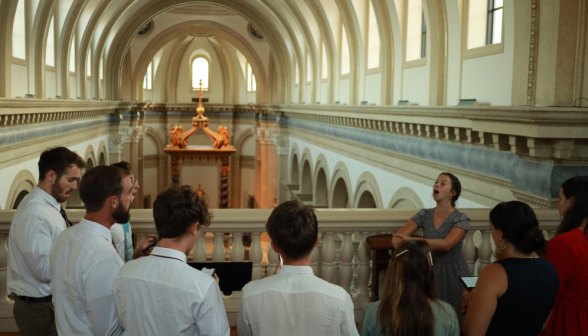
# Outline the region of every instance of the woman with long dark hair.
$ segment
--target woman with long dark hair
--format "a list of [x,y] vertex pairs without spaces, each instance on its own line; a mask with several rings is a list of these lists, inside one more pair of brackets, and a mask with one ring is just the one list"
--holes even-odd
[[559,289],[558,275],[554,266],[546,260],[538,258],[534,251],[542,247],[545,241],[534,212],[527,204],[516,201],[499,203],[490,213],[490,222],[491,234],[496,246],[497,261],[487,266],[481,271],[476,285],[469,295],[464,295],[465,320],[463,330],[465,336],[536,336],[543,330],[553,306]]
[[[392,242],[395,247],[402,241],[417,239],[424,239],[431,247],[435,261],[435,271],[436,285],[440,299],[453,305],[461,325],[463,318],[461,314],[461,304],[463,287],[459,278],[470,276],[470,270],[466,261],[461,252],[465,235],[470,229],[470,220],[468,216],[455,209],[456,202],[461,195],[461,184],[458,178],[450,173],[444,172],[439,175],[433,187],[433,198],[436,203],[436,207],[431,209],[422,209],[415,215],[393,236]],[[411,237],[420,227],[423,231],[423,238]]]
[[558,207],[561,218],[555,237],[548,242],[547,259],[556,267],[559,277],[560,291],[552,312],[544,335],[548,336],[555,335],[588,335],[588,189],[588,176],[580,176],[571,178],[564,182],[560,190]]
[[432,254],[428,243],[422,240],[412,240],[400,243],[395,250],[387,270],[381,300],[367,305],[363,310],[360,328],[360,336],[374,336],[378,335],[395,336],[459,336],[459,323],[454,309],[447,303],[437,299]]

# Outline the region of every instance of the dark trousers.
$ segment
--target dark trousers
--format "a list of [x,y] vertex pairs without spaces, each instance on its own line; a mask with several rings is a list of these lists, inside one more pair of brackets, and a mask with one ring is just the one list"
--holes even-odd
[[33,303],[24,301],[16,297],[13,310],[13,314],[21,335],[25,336],[58,335],[56,328],[54,307],[52,302],[40,303]]

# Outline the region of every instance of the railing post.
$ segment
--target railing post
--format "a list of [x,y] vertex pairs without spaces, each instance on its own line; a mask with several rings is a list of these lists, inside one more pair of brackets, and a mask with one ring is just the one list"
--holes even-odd
[[341,285],[349,294],[353,274],[352,263],[354,253],[353,249],[353,245],[351,239],[353,232],[343,232],[343,240],[340,251],[341,266],[340,269],[340,279]]
[[491,236],[489,230],[483,230],[482,233],[482,242],[479,249],[479,258],[478,273],[479,275],[483,268],[487,266],[490,262],[492,254],[490,242]]
[[474,275],[475,253],[475,248],[473,236],[474,235],[474,231],[470,231],[466,233],[466,234],[462,250],[462,254],[466,260],[468,264],[470,271],[470,275]]
[[335,271],[334,267],[336,255],[334,240],[334,232],[325,232],[325,240],[322,253],[322,264],[323,262],[322,271],[322,278],[326,281],[333,283],[335,279]]
[[270,239],[270,244],[268,244],[267,253],[268,259],[268,263],[267,272],[266,276],[272,276],[279,262],[278,254],[274,251],[271,245],[271,241]]
[[200,232],[200,233],[194,245],[193,252],[193,261],[196,262],[206,262],[207,258],[207,253],[205,243],[205,232]]
[[226,252],[224,244],[224,233],[219,232],[215,232],[214,235],[214,239],[212,255],[212,261],[215,262],[222,262],[226,261]]
[[243,233],[239,232],[232,234],[233,238],[232,246],[231,251],[231,261],[234,262],[243,262],[244,260],[244,248],[242,243]]
[[0,235],[0,304],[8,304],[7,293],[7,257],[8,255],[6,245],[7,235]]
[[261,233],[257,232],[258,233],[251,233],[252,240],[249,255],[250,259],[253,264],[252,279],[253,280],[261,279],[263,277],[263,273],[261,265],[263,254],[261,243]]
[[369,261],[370,263],[370,250],[367,244],[366,240],[369,236],[371,232],[361,232],[361,241],[358,249],[359,269],[358,267],[359,289],[359,297],[367,297],[371,294],[368,289],[368,284],[371,271]]

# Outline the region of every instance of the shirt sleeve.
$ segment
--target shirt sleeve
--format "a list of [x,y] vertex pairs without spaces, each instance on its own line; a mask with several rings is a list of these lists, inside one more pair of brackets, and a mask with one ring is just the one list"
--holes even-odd
[[425,219],[425,209],[423,209],[421,210],[411,218],[420,228],[423,228]]
[[470,220],[468,216],[462,213],[459,219],[455,222],[453,223],[453,227],[456,228],[460,228],[468,232],[470,231]]
[[551,262],[555,267],[557,271],[559,279],[560,291],[568,277],[572,274],[577,256],[573,249],[563,240],[561,235],[552,239],[548,243],[548,248],[546,256],[547,261]]
[[230,336],[230,329],[224,305],[218,284],[215,282],[209,286],[202,303],[194,307],[193,316],[196,322],[196,326],[199,335],[206,336]]
[[366,305],[362,311],[361,321],[359,325],[359,334],[362,336],[375,336],[378,335],[374,332],[371,332],[375,329],[374,322],[374,309],[371,308],[372,304],[368,304],[370,305]]
[[238,335],[245,336],[253,336],[252,330],[248,320],[246,311],[245,310],[246,305],[245,304],[245,299],[242,297],[241,299],[240,308],[238,312],[237,323],[237,331]]
[[97,336],[104,335],[121,335],[124,331],[122,326],[119,321],[112,292],[112,285],[115,275],[123,265],[122,260],[111,257],[98,262],[88,271],[83,279],[83,290],[86,301],[86,313],[92,334]]
[[111,232],[113,241],[115,245],[116,250],[118,254],[124,262],[126,258],[125,233],[122,225],[117,223],[118,224],[113,224],[110,230]]
[[22,223],[27,225],[19,230],[18,230],[15,238],[18,248],[23,258],[25,264],[31,275],[39,282],[49,284],[51,280],[50,273],[50,254],[54,240],[51,233],[50,228],[51,223],[49,223],[47,218],[37,211],[29,211],[23,214]]
[[340,328],[340,335],[345,336],[349,335],[350,336],[359,336],[355,322],[354,313],[354,306],[350,296],[346,293],[344,310],[342,313]]

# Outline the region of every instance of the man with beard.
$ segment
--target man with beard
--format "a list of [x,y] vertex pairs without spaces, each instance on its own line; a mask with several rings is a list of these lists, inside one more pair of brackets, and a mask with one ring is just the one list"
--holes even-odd
[[13,218],[8,241],[7,280],[7,294],[15,296],[15,303],[13,309],[13,314],[21,335],[57,335],[54,310],[52,298],[49,256],[52,247],[59,234],[71,225],[61,204],[67,200],[71,192],[77,188],[77,184],[81,171],[86,165],[82,158],[75,153],[64,147],[57,147],[43,152],[38,163],[39,171],[39,182],[32,192],[23,198]]
[[59,235],[51,252],[50,261],[51,285],[54,297],[57,330],[60,335],[121,335],[124,331],[118,320],[111,289],[114,276],[123,265],[122,261],[113,245],[110,229],[113,224],[129,222],[130,216],[130,205],[134,198],[134,189],[126,170],[108,166],[98,166],[84,174],[80,187],[80,197],[86,207],[86,214],[80,223]]

